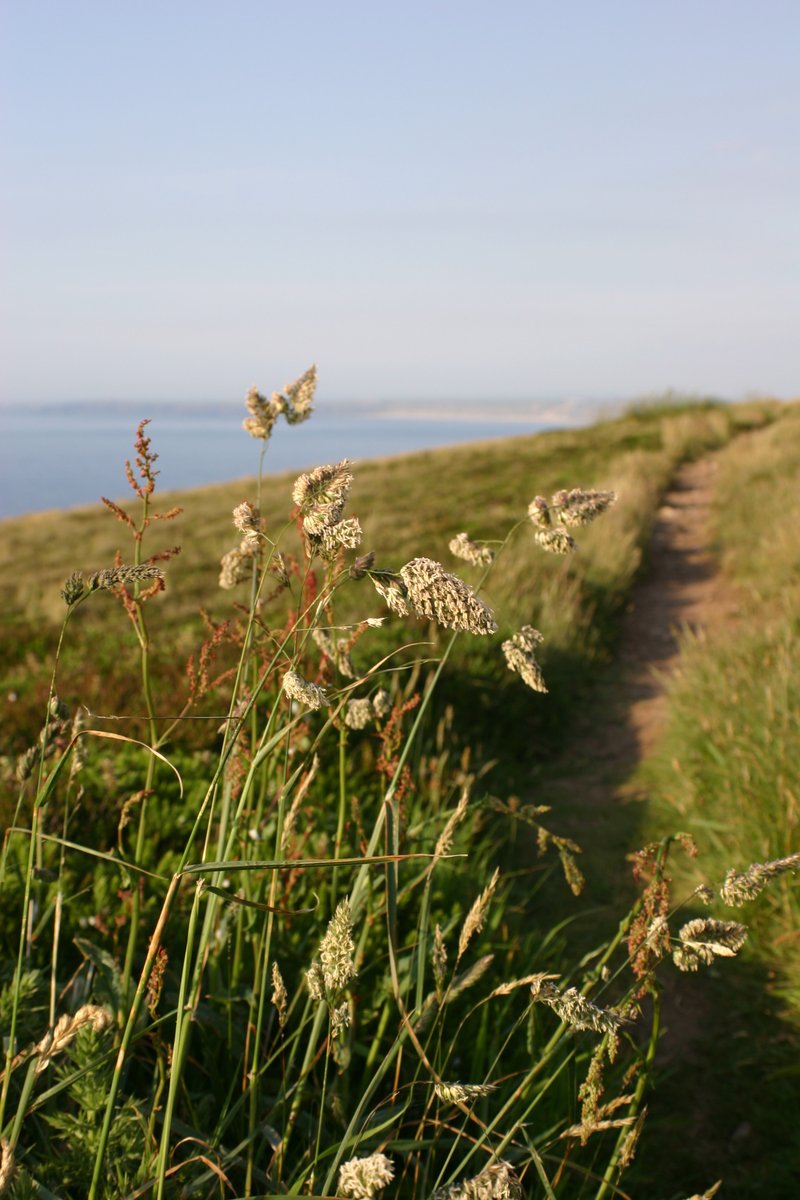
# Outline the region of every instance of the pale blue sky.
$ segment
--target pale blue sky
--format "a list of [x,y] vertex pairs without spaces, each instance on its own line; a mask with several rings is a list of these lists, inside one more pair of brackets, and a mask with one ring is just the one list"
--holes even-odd
[[800,392],[796,345],[800,328],[800,3],[726,0],[507,2],[223,0],[2,0],[2,284],[0,397],[4,402],[89,398],[237,399],[252,383],[270,391],[316,360],[323,394],[333,398],[502,399],[551,396],[625,397],[668,387],[738,396],[752,389],[788,396]]

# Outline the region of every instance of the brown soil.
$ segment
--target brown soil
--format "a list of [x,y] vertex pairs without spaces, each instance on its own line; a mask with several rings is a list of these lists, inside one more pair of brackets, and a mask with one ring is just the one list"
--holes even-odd
[[637,764],[654,750],[664,729],[667,708],[666,691],[671,677],[680,668],[681,638],[687,630],[698,636],[711,637],[737,619],[738,600],[734,587],[717,572],[711,550],[710,518],[716,461],[712,456],[682,466],[656,515],[645,574],[633,591],[622,629],[617,672],[600,686],[595,704],[569,746],[569,759],[562,764],[550,795],[578,837],[596,819],[603,823],[610,804],[628,801],[634,796],[629,780]]
[[683,466],[657,515],[652,537],[647,577],[636,587],[623,629],[621,659],[623,666],[622,685],[628,709],[628,718],[639,758],[651,753],[663,729],[665,714],[665,683],[680,664],[680,634],[687,629],[706,637],[727,626],[736,617],[737,597],[730,583],[716,571],[711,555],[710,510],[716,465],[712,456]]

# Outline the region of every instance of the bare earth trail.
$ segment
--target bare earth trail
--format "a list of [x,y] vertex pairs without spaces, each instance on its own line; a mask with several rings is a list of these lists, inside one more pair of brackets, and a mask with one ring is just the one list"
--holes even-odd
[[[599,687],[590,714],[573,733],[563,759],[535,794],[535,802],[552,804],[551,826],[573,837],[585,850],[581,864],[587,875],[589,896],[609,905],[614,927],[633,897],[627,854],[646,839],[640,828],[643,798],[632,777],[638,764],[656,748],[667,724],[667,686],[681,665],[681,635],[687,630],[710,639],[737,620],[738,601],[735,589],[717,570],[712,554],[711,513],[716,460],[711,455],[680,468],[657,514],[643,578],[634,588],[624,619],[616,664]],[[705,1170],[714,1170],[712,1143],[723,1131],[714,1130],[713,1089],[696,1085],[703,1064],[703,1043],[714,1024],[705,987],[678,987],[669,979],[663,999],[662,1022],[667,1034],[658,1057],[671,1076],[670,1086],[651,1098],[651,1117],[667,1116],[681,1096],[680,1137],[691,1131]],[[651,1165],[657,1179],[662,1175],[657,1163]],[[723,1145],[733,1130],[722,1134]]]
[[[535,802],[551,804],[560,829],[586,848],[585,867],[590,874],[594,856],[604,872],[613,870],[620,884],[627,878],[626,853],[635,848],[640,812],[631,778],[638,764],[655,749],[666,725],[667,685],[681,665],[680,636],[687,630],[710,638],[737,620],[738,599],[735,589],[717,570],[712,554],[711,511],[716,463],[711,455],[680,468],[656,516],[644,576],[634,588],[623,622],[615,667],[598,687],[589,715],[574,730],[562,762],[554,763]],[[602,891],[615,892],[615,880],[606,879]]]

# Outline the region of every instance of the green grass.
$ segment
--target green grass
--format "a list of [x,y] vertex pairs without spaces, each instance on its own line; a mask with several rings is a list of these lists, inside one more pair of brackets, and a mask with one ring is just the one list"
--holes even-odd
[[[181,540],[183,553],[167,562],[168,590],[143,604],[131,589],[130,622],[110,593],[97,592],[72,607],[55,683],[68,715],[49,702],[52,661],[65,608],[57,590],[72,571],[107,567],[130,533],[103,510],[50,514],[6,522],[3,594],[4,687],[16,694],[7,723],[7,795],[2,812],[22,829],[4,846],[0,1006],[10,1034],[0,1124],[24,1168],[13,1194],[73,1198],[333,1192],[341,1159],[381,1149],[395,1158],[398,1195],[422,1197],[501,1158],[523,1173],[529,1194],[606,1198],[617,1184],[625,1128],[597,1132],[584,1147],[565,1130],[582,1118],[576,1091],[592,1062],[605,1073],[605,1101],[626,1094],[614,1116],[641,1112],[658,1035],[657,998],[621,1037],[619,1056],[611,1063],[609,1037],[574,1030],[522,987],[500,995],[495,989],[532,972],[553,971],[604,1006],[627,1007],[652,977],[632,975],[624,942],[626,914],[592,925],[593,895],[579,956],[571,936],[576,865],[554,814],[543,816],[513,794],[569,735],[571,719],[612,657],[620,614],[641,563],[659,498],[679,462],[780,415],[773,408],[670,404],[581,429],[360,465],[347,510],[359,516],[378,566],[396,570],[412,556],[430,556],[477,584],[481,574],[448,556],[447,543],[457,531],[507,541],[482,593],[499,615],[499,637],[451,639],[426,621],[397,621],[363,631],[352,652],[361,681],[352,685],[302,635],[307,624],[345,625],[387,612],[367,579],[349,580],[346,569],[307,560],[286,512],[292,476],[268,479],[261,494],[268,532],[299,564],[291,590],[262,607],[217,588],[218,558],[235,543],[229,512],[255,482],[157,498],[161,507],[184,504],[183,517],[145,532],[144,557]],[[580,553],[560,560],[537,548],[524,512],[533,496],[576,485],[619,489],[622,500],[593,526],[577,531]],[[316,1000],[305,978],[340,902],[350,899],[356,982],[330,983]],[[505,670],[497,642],[527,621],[541,629],[549,696],[534,695]],[[186,662],[214,627],[220,629],[215,669],[238,671],[173,726],[187,699]],[[368,696],[379,681],[392,690],[393,714],[365,732],[349,730],[340,718],[351,687]],[[88,1001],[111,1015],[110,1029],[83,1029],[50,1060],[47,1029]],[[281,680],[288,666],[328,686],[334,705],[317,713],[288,705]],[[461,1110],[436,1095],[433,1084],[458,1080],[497,1088]],[[91,709],[84,761],[77,772],[70,722],[81,703]],[[19,794],[10,780],[14,757],[36,743],[29,778]],[[271,999],[276,963],[287,986],[285,1025]],[[437,839],[458,810],[450,860],[436,853]],[[352,1022],[339,1038],[331,1032],[343,1005]],[[659,884],[667,842],[651,866]],[[447,946],[447,965],[430,951]]]

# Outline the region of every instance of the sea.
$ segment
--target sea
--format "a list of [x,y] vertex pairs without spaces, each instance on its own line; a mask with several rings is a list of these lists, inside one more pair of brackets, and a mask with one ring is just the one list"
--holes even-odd
[[[241,429],[244,405],[179,402],[108,403],[79,402],[67,404],[0,406],[0,518],[41,511],[96,504],[102,496],[118,498],[126,495],[125,459],[133,459],[136,428],[142,417],[151,420],[146,430],[158,455],[158,490],[195,487],[255,475],[261,445]],[[393,403],[325,406],[320,402],[308,422],[291,427],[280,421],[268,445],[264,467],[270,473],[304,469],[348,457],[354,461],[586,423],[593,415],[590,405],[568,400],[494,406],[488,410],[450,404]]]

